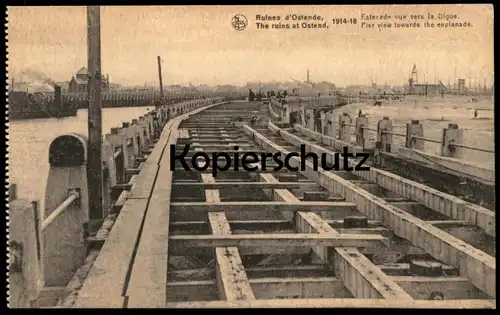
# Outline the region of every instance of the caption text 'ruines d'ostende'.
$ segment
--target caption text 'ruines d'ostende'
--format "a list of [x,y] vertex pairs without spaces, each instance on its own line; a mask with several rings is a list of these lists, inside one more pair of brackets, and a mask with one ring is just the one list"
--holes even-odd
[[[300,171],[306,171],[306,162],[308,158],[313,160],[313,170],[318,171],[319,163],[324,171],[329,171],[333,170],[358,171],[367,171],[371,168],[362,165],[369,159],[369,153],[349,153],[347,147],[343,147],[343,153],[334,153],[334,163],[327,163],[327,153],[322,153],[320,164],[317,153],[305,153],[305,145],[300,145],[300,153],[296,152],[291,152],[285,155],[283,161],[281,158],[283,154],[279,152],[273,153],[238,152],[239,147],[235,146],[233,156],[226,152],[210,152],[196,151],[189,159],[187,156],[191,145],[185,145],[182,154],[176,155],[176,145],[170,145],[170,167],[171,171],[175,171],[176,161],[179,161],[185,171],[191,171],[192,167],[196,171],[204,171],[211,167],[212,174],[215,178],[218,171],[227,171],[231,169],[235,171],[239,171],[240,167],[244,170],[250,172],[261,170],[266,172],[266,163],[270,158],[274,162],[273,171],[278,172],[284,167],[288,170],[296,172],[299,171],[299,167],[290,165],[290,160],[295,157],[300,159]],[[348,158],[362,158],[354,168],[349,165]],[[342,154],[343,162],[341,166],[340,159]],[[190,159],[191,168],[187,163]],[[261,166],[252,165],[257,163]],[[224,164],[219,162],[225,161]]]

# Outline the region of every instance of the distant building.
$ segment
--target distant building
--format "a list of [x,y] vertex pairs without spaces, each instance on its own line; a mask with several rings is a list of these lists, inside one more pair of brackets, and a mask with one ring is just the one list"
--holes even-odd
[[[70,93],[88,93],[88,71],[86,67],[82,67],[79,71],[74,74],[69,83],[69,87],[68,89]],[[109,88],[109,76],[101,76],[101,91],[107,91]]]

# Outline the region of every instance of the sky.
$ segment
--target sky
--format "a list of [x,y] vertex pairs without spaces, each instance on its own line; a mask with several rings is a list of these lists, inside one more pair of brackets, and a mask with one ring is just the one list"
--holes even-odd
[[[376,6],[187,6],[112,6],[101,7],[101,56],[102,72],[109,75],[111,83],[126,85],[156,84],[158,80],[157,55],[162,57],[163,85],[207,84],[211,85],[226,84],[243,85],[249,82],[288,81],[292,78],[305,81],[308,68],[312,82],[328,81],[341,86],[356,84],[370,85],[372,81],[378,84],[401,85],[407,81],[414,63],[417,67],[419,82],[434,82],[436,76],[445,84],[457,77],[468,79],[470,75],[474,82],[493,84],[493,5],[468,4],[464,5]],[[83,66],[87,66],[87,25],[86,7],[8,7],[8,72],[15,75],[26,68],[40,70],[55,81],[69,81],[72,75]],[[402,28],[380,29],[376,26],[380,21],[361,21],[361,14],[390,14],[394,18],[396,14],[407,15],[406,22],[410,22],[410,15],[422,14],[425,18],[429,14],[458,15],[457,21],[473,23],[471,28]],[[280,16],[282,24],[287,14],[320,15],[328,25],[329,29],[256,29],[256,15]],[[243,14],[249,22],[246,29],[237,32],[230,23],[235,14]],[[357,24],[334,25],[333,18],[357,18]],[[361,22],[375,23],[375,28],[361,28]]]

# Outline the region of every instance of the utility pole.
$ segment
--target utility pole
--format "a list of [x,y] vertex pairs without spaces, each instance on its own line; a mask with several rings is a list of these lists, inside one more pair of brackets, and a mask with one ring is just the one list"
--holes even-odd
[[88,51],[88,87],[89,85],[88,94],[89,103],[88,112],[88,140],[87,172],[89,209],[89,227],[90,231],[94,231],[99,228],[103,218],[103,173],[101,155],[102,133],[102,115],[101,92],[101,54],[100,43],[101,39],[100,32],[100,6],[87,6],[87,15],[88,37],[87,41]]
[[161,60],[160,56],[157,57],[158,65],[158,73],[159,77],[160,93],[160,100],[163,101],[164,99],[163,86],[162,77]]

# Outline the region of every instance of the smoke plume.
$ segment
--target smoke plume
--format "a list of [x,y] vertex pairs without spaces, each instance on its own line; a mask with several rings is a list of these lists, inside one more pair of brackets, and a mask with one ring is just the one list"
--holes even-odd
[[36,92],[37,91],[44,92],[42,91],[53,92],[54,90],[54,86],[56,85],[55,81],[54,81],[42,72],[34,69],[27,68],[20,72],[18,76],[16,76],[15,81],[19,80],[27,85],[30,91]]

